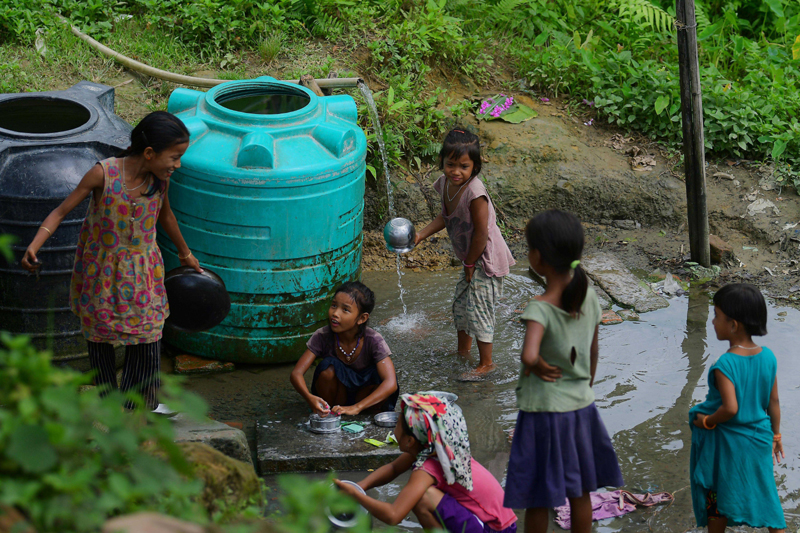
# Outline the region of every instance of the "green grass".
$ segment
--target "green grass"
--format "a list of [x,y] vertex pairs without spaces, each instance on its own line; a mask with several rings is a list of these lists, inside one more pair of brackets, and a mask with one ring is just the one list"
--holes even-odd
[[[71,0],[1,0],[7,7],[0,15],[0,31],[16,43],[0,46],[0,89],[6,91],[60,88],[65,79],[101,79],[117,68],[56,27],[43,4],[52,5],[110,47],[153,66],[186,74],[209,70],[228,80],[267,74],[284,79],[297,79],[302,73],[325,78],[331,70],[357,72],[372,84],[392,159],[430,158],[449,123],[471,110],[466,102],[445,101],[444,94],[462,76],[486,90],[520,90],[517,80],[524,79],[532,96],[568,96],[572,110],[626,130],[637,130],[675,150],[681,137],[673,0],[490,0],[482,3],[465,0],[273,0],[259,4],[250,0],[132,0],[112,5]],[[800,123],[797,118],[800,92],[800,45],[794,45],[800,30],[800,4],[786,0],[697,0],[707,146],[710,155],[778,161],[779,178],[800,184],[791,168],[800,166]],[[49,58],[39,59],[31,47],[34,29],[48,26]],[[149,107],[163,107],[169,84],[144,83]],[[118,21],[118,14],[133,14],[133,22]],[[41,65],[44,60],[53,71],[48,73]]]

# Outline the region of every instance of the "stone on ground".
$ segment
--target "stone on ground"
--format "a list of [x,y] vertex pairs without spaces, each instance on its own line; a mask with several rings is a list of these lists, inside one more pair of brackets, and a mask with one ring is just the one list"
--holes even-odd
[[629,309],[623,309],[617,312],[618,315],[625,320],[630,321],[636,321],[640,320],[640,316],[634,311]]
[[195,442],[184,442],[179,445],[187,461],[192,464],[194,471],[194,476],[201,479],[205,485],[199,502],[212,514],[224,509],[229,511],[238,509],[243,510],[252,504],[258,505],[262,503],[261,485],[252,463],[247,463],[233,459],[206,444]]
[[194,442],[205,443],[231,458],[253,465],[251,453],[245,434],[242,430],[230,426],[226,424],[208,419],[201,421],[197,421],[183,414],[178,414],[172,418],[175,435],[175,442],[179,443]]
[[[218,533],[223,530],[217,526],[204,526],[153,512],[139,512],[110,519],[103,526],[102,533]],[[241,529],[250,533],[275,533],[279,530],[271,522],[260,521],[255,524],[249,524],[245,527],[233,530]]]
[[710,258],[712,263],[725,265],[732,264],[735,259],[732,247],[716,235],[709,235],[710,253]]
[[191,355],[178,355],[175,359],[175,373],[180,374],[199,374],[210,373],[229,372],[235,369],[234,363],[230,362],[224,362],[206,359]]
[[669,307],[667,300],[656,294],[652,290],[644,281],[640,280],[615,257],[607,253],[598,253],[583,258],[581,263],[591,278],[616,302],[623,307],[632,308],[639,313],[647,312],[662,308]]
[[133,514],[116,517],[107,521],[102,528],[102,533],[206,533],[206,528],[201,525],[181,520],[168,516],[153,512],[140,512]]
[[365,427],[364,431],[354,435],[341,430],[332,434],[315,434],[310,432],[305,424],[308,418],[307,409],[293,409],[291,415],[285,412],[278,420],[263,418],[258,421],[256,429],[258,467],[260,475],[289,472],[319,472],[375,469],[394,460],[401,453],[397,445],[388,445],[378,448],[364,442],[368,437],[382,442],[393,429],[376,426],[371,423],[371,416],[356,417],[355,422]]
[[621,323],[625,320],[612,310],[607,310],[603,312],[601,321],[602,325],[613,325]]

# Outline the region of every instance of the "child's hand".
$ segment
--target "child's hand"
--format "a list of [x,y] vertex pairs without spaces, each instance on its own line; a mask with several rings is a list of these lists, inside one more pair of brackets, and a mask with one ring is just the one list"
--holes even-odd
[[334,482],[341,491],[351,496],[355,496],[360,493],[356,488],[349,484],[344,483],[338,479],[334,479]]
[[332,410],[334,414],[341,415],[349,415],[351,416],[359,414],[362,410],[354,405],[352,406],[334,406]]
[[693,419],[693,424],[697,427],[704,429],[706,429],[705,428],[702,421],[707,415],[697,414],[694,420]]
[[542,357],[538,357],[533,366],[526,367],[524,375],[529,376],[531,372],[544,381],[549,382],[553,382],[562,377],[562,371],[559,367],[548,364]]
[[465,278],[468,284],[469,283],[470,283],[472,278],[474,274],[475,268],[474,266],[470,267],[469,267],[465,265],[464,268]]
[[785,454],[783,448],[781,439],[773,442],[773,464],[780,463],[782,458],[785,458]]
[[190,266],[198,272],[203,272],[203,269],[200,267],[199,262],[195,256],[190,252],[188,256],[189,257],[179,258],[180,264],[183,266]]
[[316,396],[312,396],[308,403],[314,413],[322,417],[326,416],[331,413],[330,407],[327,402],[323,399]]
[[41,262],[37,259],[36,254],[31,248],[28,248],[25,253],[21,261],[23,268],[29,272],[34,272],[41,267]]

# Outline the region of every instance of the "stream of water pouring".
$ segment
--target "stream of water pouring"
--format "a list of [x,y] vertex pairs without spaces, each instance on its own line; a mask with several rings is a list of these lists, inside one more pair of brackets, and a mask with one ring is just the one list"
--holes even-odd
[[[375,131],[376,140],[378,144],[383,164],[386,183],[386,189],[388,204],[389,220],[395,218],[394,204],[390,179],[388,160],[381,126],[376,106],[371,92],[368,86],[364,82],[359,82],[357,86],[364,97],[367,104]],[[407,315],[407,307],[404,301],[405,290],[402,285],[402,275],[400,254],[397,254],[396,263],[398,278],[398,287],[404,315]]]

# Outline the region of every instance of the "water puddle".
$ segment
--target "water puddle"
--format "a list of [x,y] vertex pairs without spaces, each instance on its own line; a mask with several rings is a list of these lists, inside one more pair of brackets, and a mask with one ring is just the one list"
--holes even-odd
[[[706,396],[708,369],[727,346],[715,339],[711,325],[713,311],[707,293],[693,292],[688,296],[672,298],[668,308],[641,315],[641,320],[600,328],[600,358],[595,385],[596,401],[616,449],[627,488],[633,492],[668,491],[675,494],[675,503],[642,510],[597,524],[595,531],[606,533],[650,531],[677,533],[695,531],[689,488],[690,428],[688,424],[688,409]],[[454,379],[476,362],[458,357],[451,313],[452,293],[460,271],[405,273],[406,301],[401,303],[394,273],[365,272],[362,281],[375,291],[378,303],[369,323],[384,336],[392,350],[402,393],[417,390],[444,390],[456,393],[468,424],[473,455],[504,483],[510,445],[508,437],[517,416],[514,391],[519,371],[519,358],[524,330],[517,317],[529,299],[542,289],[528,277],[525,265],[516,265],[505,281],[504,296],[498,308],[494,353],[498,371],[485,383],[462,383]],[[219,420],[242,420],[247,412],[259,417],[288,402],[301,402],[287,380],[291,366],[239,370],[226,375],[192,378],[188,384],[212,402],[212,414]],[[800,374],[800,359],[793,357],[800,311],[769,305],[768,335],[762,341],[776,353],[780,372],[778,378],[782,403],[782,433],[795,436],[800,428],[800,411],[790,407],[800,402],[800,390],[795,377]],[[790,532],[800,527],[800,458],[792,439],[786,438],[786,460],[774,470],[785,511]],[[386,502],[394,499],[407,480],[407,475],[370,493]],[[400,531],[421,531],[412,514],[399,526]],[[346,472],[341,477],[359,481],[366,473]],[[274,487],[275,481],[269,477],[266,484]],[[236,410],[237,418],[224,410]]]

